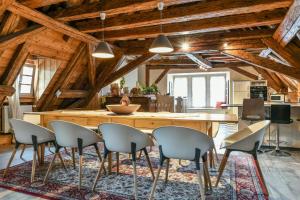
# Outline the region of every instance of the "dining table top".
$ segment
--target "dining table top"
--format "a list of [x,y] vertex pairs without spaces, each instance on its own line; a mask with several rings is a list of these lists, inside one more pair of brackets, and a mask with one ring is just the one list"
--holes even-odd
[[93,117],[116,118],[139,119],[161,119],[176,120],[199,121],[222,122],[227,122],[238,123],[238,117],[234,114],[226,114],[204,113],[181,113],[159,112],[135,112],[131,114],[127,115],[121,115],[111,112],[104,110],[54,110],[56,111],[34,112],[27,112],[27,114],[34,114],[51,116],[65,116],[88,117]]

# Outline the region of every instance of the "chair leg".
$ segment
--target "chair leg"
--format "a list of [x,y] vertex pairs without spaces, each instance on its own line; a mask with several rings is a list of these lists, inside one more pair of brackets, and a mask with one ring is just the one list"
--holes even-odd
[[167,159],[166,169],[165,178],[165,183],[169,182],[168,181],[168,175],[169,171],[170,159]]
[[79,159],[79,187],[78,185],[79,190],[81,189],[82,179],[82,169],[83,155],[82,157],[83,151],[83,140],[80,138],[78,138],[77,141],[78,141],[78,145]]
[[133,167],[134,181],[134,195],[136,200],[138,199],[137,196],[137,176],[136,165],[136,161],[133,160],[132,163]]
[[[101,163],[102,159],[102,158],[97,144],[94,144],[95,150],[100,161]],[[104,173],[106,173],[106,169],[104,167]]]
[[8,163],[4,172],[3,176],[4,178],[7,174],[9,168],[13,160],[17,150],[19,146],[19,142],[18,144],[17,141],[14,149],[12,153]]
[[57,155],[57,153],[55,153],[50,164],[48,168],[45,176],[44,179],[43,183],[45,184],[47,182],[49,174],[52,168]]
[[62,157],[59,151],[57,154],[59,158],[64,169],[67,170]]
[[107,157],[107,153],[106,155],[105,153],[104,158],[101,163],[100,166],[100,167],[96,176],[94,183],[92,187],[92,191],[95,191],[95,188],[97,184],[97,182],[99,179],[101,175],[102,169],[104,168],[104,164]]
[[76,166],[76,162],[75,153],[75,148],[70,149],[72,150],[72,157],[73,167],[75,170]]
[[156,179],[155,178],[154,173],[150,159],[146,148],[143,149],[148,165],[152,176],[152,180]]
[[212,190],[212,186],[211,182],[210,175],[208,168],[208,164],[207,160],[203,162],[203,171],[206,173],[204,173],[206,177],[208,184],[209,188],[211,189],[209,190]]
[[23,159],[23,155],[26,148],[26,144],[23,144],[22,146],[22,150],[20,156],[21,159]]
[[226,150],[222,160],[218,171],[219,171],[219,176],[218,174],[217,180],[215,186],[216,187],[217,187],[223,172],[227,162],[228,158],[230,154],[230,151]]
[[31,179],[31,183],[35,182],[34,181],[35,174],[36,164],[36,158],[38,151],[38,146],[37,137],[34,135],[32,135],[33,149],[34,147],[33,158],[32,164]]
[[206,196],[205,198],[205,194],[203,186],[202,175],[201,176],[202,172],[201,167],[200,170],[197,170],[197,176],[199,184],[199,187],[201,195],[201,199],[204,200],[205,200]]
[[269,196],[268,187],[267,189],[263,174],[262,173],[259,162],[258,161],[256,156],[254,156],[254,160],[255,164],[256,167],[258,172],[263,184],[263,186],[266,192],[266,195]]
[[217,150],[215,145],[214,143],[213,149],[215,154],[216,162],[217,163],[219,163],[219,160]]
[[134,195],[136,200],[138,199],[137,196],[138,196],[137,193],[137,178],[136,163],[136,143],[131,142],[133,143],[131,143],[131,147],[132,163],[133,167],[134,181]]
[[162,165],[160,165],[158,169],[157,174],[154,181],[151,191],[150,195],[149,200],[152,200],[154,195],[154,194],[157,184],[159,177],[162,167]]
[[116,152],[116,158],[117,172],[117,176],[119,173],[119,152]]
[[138,159],[140,159],[142,156],[142,149],[139,153]]

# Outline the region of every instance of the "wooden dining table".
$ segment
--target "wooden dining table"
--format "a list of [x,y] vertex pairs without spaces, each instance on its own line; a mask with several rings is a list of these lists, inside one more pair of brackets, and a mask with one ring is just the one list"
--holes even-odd
[[[208,134],[208,136],[212,137],[212,122],[229,123],[237,123],[239,118],[234,114],[224,114],[202,113],[187,113],[151,112],[136,112],[132,114],[128,115],[120,115],[110,112],[102,110],[56,110],[58,111],[39,112],[35,114],[40,115],[40,124],[45,127],[48,127],[50,121],[57,120],[61,120],[68,121],[87,127],[97,127],[100,123],[110,122],[119,123],[127,125],[143,130],[152,130],[159,127],[164,126],[173,125],[186,127],[195,129],[201,132]],[[111,171],[112,161],[110,154],[109,159],[109,171]],[[212,167],[213,161],[213,155],[210,151],[210,164]]]

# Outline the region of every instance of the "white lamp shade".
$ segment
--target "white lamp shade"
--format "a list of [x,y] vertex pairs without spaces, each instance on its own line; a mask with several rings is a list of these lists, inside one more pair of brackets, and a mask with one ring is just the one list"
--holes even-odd
[[149,50],[150,52],[155,53],[169,53],[173,51],[174,51],[174,49],[168,38],[164,35],[159,35],[153,42]]
[[113,58],[114,56],[114,55],[111,48],[110,47],[106,42],[103,41],[99,43],[95,50],[92,54],[93,57],[100,58]]

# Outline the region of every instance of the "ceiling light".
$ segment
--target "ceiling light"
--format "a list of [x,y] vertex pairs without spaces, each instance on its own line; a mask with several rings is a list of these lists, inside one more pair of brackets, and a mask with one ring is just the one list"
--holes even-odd
[[185,42],[184,43],[183,42],[181,46],[182,50],[188,51],[186,50],[189,50],[190,46],[189,43]]
[[223,45],[224,48],[225,46],[225,49],[228,45],[228,43],[226,41]]
[[111,49],[109,44],[104,40],[104,22],[106,15],[104,12],[100,12],[100,16],[102,24],[102,40],[98,45],[95,50],[92,54],[93,57],[100,58],[113,58],[114,56],[112,49]]
[[[150,52],[155,53],[169,53],[173,51],[174,51],[174,49],[171,43],[167,37],[168,36],[163,35],[162,22],[160,25],[160,33],[161,33],[153,42],[150,48],[149,49]],[[164,6],[163,2],[159,2],[158,5],[158,9],[160,12],[160,18],[162,21],[162,11]]]

